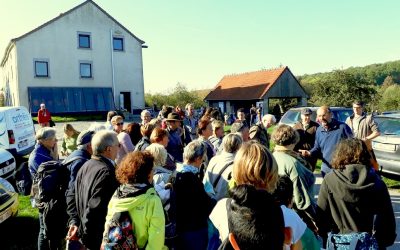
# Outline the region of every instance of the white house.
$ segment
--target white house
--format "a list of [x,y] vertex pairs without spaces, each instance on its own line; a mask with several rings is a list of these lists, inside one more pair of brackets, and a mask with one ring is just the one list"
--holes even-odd
[[49,110],[54,113],[77,112],[96,112],[122,108],[129,110],[144,108],[144,93],[142,49],[147,47],[142,40],[137,37],[91,0],[88,0],[31,31],[17,38],[11,40],[1,61],[1,75],[0,84],[6,98],[6,104],[26,106],[34,114],[39,108],[40,103],[45,103]]

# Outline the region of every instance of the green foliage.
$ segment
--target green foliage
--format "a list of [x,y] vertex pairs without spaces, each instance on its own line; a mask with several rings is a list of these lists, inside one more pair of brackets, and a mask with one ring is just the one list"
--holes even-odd
[[314,84],[314,89],[311,101],[317,105],[342,106],[351,106],[352,102],[356,99],[361,100],[372,100],[375,95],[376,95],[376,91],[372,84],[364,78],[348,72],[341,70],[337,70],[332,73]]
[[174,106],[174,107],[179,105],[180,107],[184,108],[187,103],[193,103],[196,109],[205,105],[203,98],[197,91],[188,91],[185,85],[178,82],[174,89],[173,89],[167,93],[163,94],[159,93],[154,94],[148,93],[145,94],[145,100],[146,106],[151,106],[156,103],[159,108],[164,104]]
[[382,94],[382,96],[380,99],[379,106],[379,110],[383,111],[388,110],[400,110],[400,85],[396,84],[386,88]]

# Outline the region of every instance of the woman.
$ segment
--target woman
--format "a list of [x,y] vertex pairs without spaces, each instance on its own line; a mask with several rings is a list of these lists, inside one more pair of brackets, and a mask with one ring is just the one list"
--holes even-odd
[[[169,142],[169,134],[167,130],[165,129],[160,128],[156,127],[152,132],[150,136],[150,140],[152,144],[159,144],[166,148]],[[174,171],[176,168],[175,160],[172,155],[167,152],[167,158],[164,167],[165,168],[169,170]]]
[[138,143],[136,145],[134,150],[137,151],[142,151],[146,149],[151,143],[150,140],[150,136],[154,128],[154,125],[147,123],[149,124],[142,125],[140,129],[140,130],[142,137]]
[[128,124],[125,129],[125,131],[130,137],[132,144],[135,145],[139,142],[142,137],[140,130],[140,126],[141,127],[139,123],[134,122],[129,124]]
[[131,140],[129,135],[125,132],[123,130],[123,126],[124,124],[122,116],[116,115],[118,116],[114,116],[111,120],[111,123],[113,127],[113,129],[118,135],[118,140],[120,144],[120,147],[116,158],[116,162],[118,165],[121,161],[125,156],[125,155],[134,150],[134,147]]
[[164,224],[165,224],[163,208],[160,200],[151,184],[152,183],[154,158],[149,152],[138,152],[130,152],[121,162],[116,171],[116,178],[121,184],[115,192],[109,203],[106,219],[106,228],[114,213],[128,211],[132,221],[134,230],[133,231],[139,249],[146,249],[150,250],[165,249],[164,244]]
[[359,232],[367,232],[371,233],[374,222],[374,217],[376,214],[375,236],[378,242],[380,249],[384,249],[388,246],[392,245],[396,237],[396,228],[394,215],[389,193],[385,184],[371,167],[371,158],[366,145],[362,140],[356,139],[345,139],[339,143],[333,155],[332,162],[333,171],[325,176],[321,186],[318,198],[318,224],[320,235],[326,238],[328,232],[340,233]]
[[[164,146],[161,145],[156,143],[155,142],[145,149],[150,152],[154,158],[153,180],[153,184],[162,201],[163,205],[166,202],[169,197],[169,192],[165,192],[165,184],[167,184],[170,178],[172,171],[169,170],[165,168],[164,167],[167,157],[167,152]],[[168,197],[165,196],[168,195]]]
[[[54,160],[58,160],[58,155],[56,134],[56,130],[52,128],[47,127],[43,127],[36,132],[36,138],[37,142],[34,149],[30,155],[28,163],[29,167],[32,177],[35,176],[40,165],[43,163]],[[61,244],[66,232],[61,217],[60,222],[61,227],[55,233],[53,229],[50,236],[48,231],[46,235],[46,229],[43,214],[43,210],[39,210],[39,224],[40,228],[38,238],[38,250],[47,249],[61,249]]]
[[74,129],[73,125],[66,123],[63,128],[64,131],[64,135],[62,143],[62,148],[61,152],[62,156],[69,156],[73,151],[77,149],[77,137],[81,133]]
[[272,141],[276,144],[273,153],[278,165],[278,172],[280,176],[288,176],[293,183],[294,197],[294,208],[312,230],[316,230],[314,224],[316,203],[314,199],[314,191],[315,177],[308,167],[305,166],[308,164],[298,153],[292,151],[299,140],[299,133],[289,126],[282,124],[275,129],[271,136]]
[[199,136],[198,140],[203,143],[206,147],[207,148],[207,152],[206,153],[207,157],[205,160],[205,165],[208,166],[208,164],[211,159],[215,154],[214,148],[210,141],[208,140],[213,133],[212,127],[212,123],[209,119],[205,118],[201,118],[198,123],[197,132]]
[[207,249],[208,239],[208,233],[207,229],[208,225],[207,219],[215,203],[207,194],[199,177],[200,167],[201,167],[206,150],[204,144],[198,141],[192,141],[185,147],[183,156],[184,160],[182,167],[177,170],[176,178],[173,186],[176,196],[176,222],[178,235],[177,244],[179,249],[203,250]]

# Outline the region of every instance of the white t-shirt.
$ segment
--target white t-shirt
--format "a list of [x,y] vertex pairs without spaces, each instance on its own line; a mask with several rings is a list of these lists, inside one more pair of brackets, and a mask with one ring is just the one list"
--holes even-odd
[[[227,238],[229,234],[228,221],[228,217],[226,208],[226,204],[227,198],[224,198],[218,202],[211,213],[209,217],[212,222],[219,232],[221,241]],[[288,208],[282,204],[281,208],[283,215],[285,223],[285,227],[291,227],[292,231],[292,243],[297,242],[305,232],[307,226],[297,214],[296,212]]]

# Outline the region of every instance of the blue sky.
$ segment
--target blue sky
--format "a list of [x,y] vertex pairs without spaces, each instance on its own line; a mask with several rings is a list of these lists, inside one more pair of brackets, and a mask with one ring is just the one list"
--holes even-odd
[[[367,1],[349,0],[322,1],[318,0],[285,0],[277,1],[259,0],[247,1],[231,0],[175,1],[100,0],[94,1],[147,44],[149,48],[143,50],[145,90],[153,93],[168,90],[179,82],[185,84],[188,89],[213,88],[224,75],[277,67],[281,65],[287,65],[295,75],[309,74],[356,66],[361,66],[400,59],[400,18],[398,14],[400,7],[400,1],[396,0]],[[83,2],[75,0],[0,0],[0,53],[2,58],[4,50],[11,38],[17,37],[33,29],[47,21]]]

